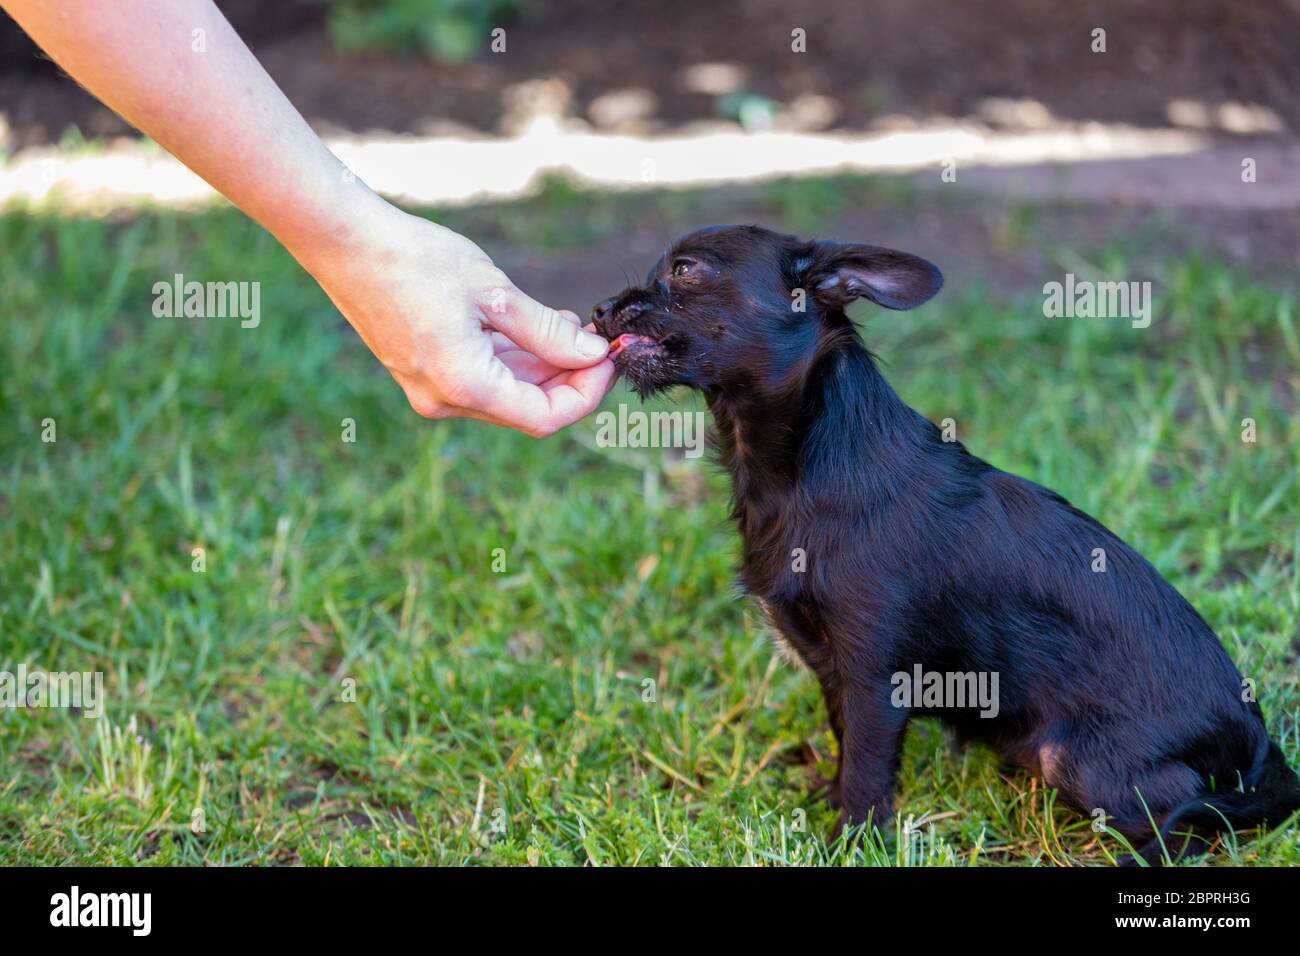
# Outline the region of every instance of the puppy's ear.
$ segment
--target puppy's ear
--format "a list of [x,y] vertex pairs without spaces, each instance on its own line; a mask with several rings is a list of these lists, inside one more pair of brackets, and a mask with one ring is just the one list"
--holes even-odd
[[827,309],[841,310],[857,298],[866,298],[889,309],[904,310],[917,307],[933,297],[942,287],[943,277],[939,269],[926,260],[908,253],[868,245],[821,242],[811,246],[803,276],[804,288]]

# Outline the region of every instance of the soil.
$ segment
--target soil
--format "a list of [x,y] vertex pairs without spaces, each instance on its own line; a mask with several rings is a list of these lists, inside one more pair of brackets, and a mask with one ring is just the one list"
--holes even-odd
[[[1192,100],[1214,110],[1227,103],[1254,104],[1272,110],[1283,129],[1300,130],[1300,55],[1300,0],[1003,0],[992,4],[943,0],[757,0],[704,3],[688,0],[534,0],[507,27],[507,53],[484,52],[476,61],[455,65],[384,54],[344,56],[331,49],[320,3],[303,0],[218,0],[223,9],[294,103],[318,128],[427,133],[452,126],[494,133],[509,125],[513,99],[530,79],[554,77],[568,113],[599,126],[660,130],[729,117],[736,109],[712,84],[727,80],[727,70],[700,77],[700,64],[728,64],[737,90],[770,100],[771,108],[811,127],[864,128],[892,114],[919,118],[983,116],[993,122],[1018,122],[988,111],[987,100],[1035,101],[1057,118],[1168,126],[1171,100]],[[125,134],[127,128],[44,59],[6,16],[0,13],[0,115],[6,116],[14,146],[38,145],[56,139],[72,124],[88,135]],[[791,52],[794,29],[806,30],[807,53]],[[1093,29],[1106,29],[1106,53],[1092,52]]]

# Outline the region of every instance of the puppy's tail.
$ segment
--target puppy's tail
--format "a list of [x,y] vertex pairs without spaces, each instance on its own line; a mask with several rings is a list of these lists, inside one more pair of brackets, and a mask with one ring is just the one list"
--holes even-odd
[[[1159,836],[1146,843],[1136,854],[1149,864],[1158,866],[1164,862],[1166,851],[1170,860],[1177,860],[1185,854],[1197,855],[1206,851],[1219,833],[1228,829],[1247,829],[1264,825],[1278,826],[1300,808],[1300,779],[1288,765],[1282,752],[1275,742],[1269,741],[1267,753],[1247,779],[1244,791],[1228,790],[1206,792],[1183,803],[1169,813],[1159,830]],[[1137,861],[1130,858],[1124,862],[1135,865]]]

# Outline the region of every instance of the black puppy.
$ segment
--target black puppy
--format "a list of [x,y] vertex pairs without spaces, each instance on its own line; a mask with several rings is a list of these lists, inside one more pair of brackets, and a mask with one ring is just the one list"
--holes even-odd
[[[719,226],[691,233],[663,255],[641,288],[630,288],[593,309],[595,327],[613,342],[616,367],[643,396],[677,384],[702,390],[716,421],[721,456],[734,481],[734,516],[744,540],[742,583],[758,599],[782,638],[818,676],[839,748],[839,769],[829,791],[845,825],[889,817],[905,727],[914,712],[943,717],[965,738],[985,741],[1056,788],[1069,803],[1145,844],[1142,857],[1157,862],[1163,840],[1172,854],[1205,847],[1217,829],[1279,823],[1300,806],[1300,782],[1268,735],[1260,709],[1212,629],[1154,567],[1106,528],[1052,491],[987,465],[902,401],[882,376],[843,310],[858,297],[892,309],[912,309],[935,295],[943,284],[939,269],[916,256],[871,246],[808,242],[753,226]],[[944,675],[997,675],[996,716],[927,696],[899,707],[900,676],[917,672]]]

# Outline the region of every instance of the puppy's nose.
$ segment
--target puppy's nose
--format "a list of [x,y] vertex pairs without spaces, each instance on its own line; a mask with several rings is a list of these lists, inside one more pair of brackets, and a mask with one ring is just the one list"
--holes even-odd
[[591,312],[591,319],[595,322],[599,322],[605,319],[614,309],[618,301],[618,297],[611,297],[601,302],[594,306]]

